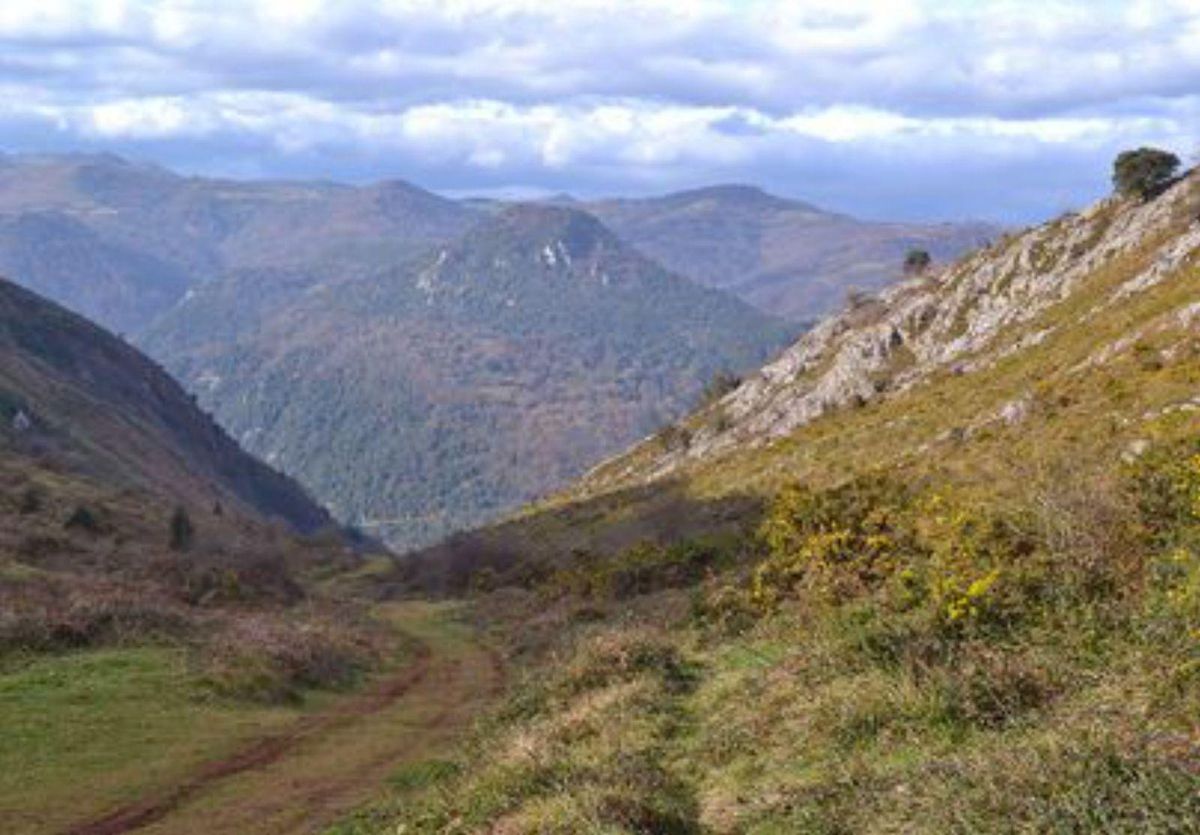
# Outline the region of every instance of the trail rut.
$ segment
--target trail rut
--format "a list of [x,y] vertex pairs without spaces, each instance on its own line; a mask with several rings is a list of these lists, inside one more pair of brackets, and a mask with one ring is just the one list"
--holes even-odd
[[255,741],[225,758],[208,763],[170,789],[134,802],[65,830],[63,835],[170,835],[202,832],[206,835],[257,835],[314,832],[378,793],[388,774],[403,764],[443,753],[480,710],[500,691],[504,670],[498,656],[475,643],[459,628],[430,619],[401,614],[396,619],[400,628],[416,642],[416,658],[407,668],[357,695],[348,697],[278,733]]

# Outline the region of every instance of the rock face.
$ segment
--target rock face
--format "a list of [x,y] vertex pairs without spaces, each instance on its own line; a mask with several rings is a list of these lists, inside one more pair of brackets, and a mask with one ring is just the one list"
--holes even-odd
[[733,298],[674,275],[627,246],[591,215],[562,207],[512,206],[473,229],[462,240],[399,266],[363,272],[251,271],[208,284],[164,318],[146,339],[149,347],[247,447],[305,483],[343,518],[404,548],[484,520],[568,481],[589,464],[687,411],[716,371],[754,369],[796,331]]
[[[696,420],[687,448],[651,454],[643,444],[641,456],[613,460],[597,470],[609,479],[656,477],[670,472],[688,461],[711,457],[738,447],[769,443],[828,413],[904,392],[939,374],[972,374],[1045,341],[1058,325],[1034,326],[1046,312],[1069,301],[1081,308],[1066,320],[1072,327],[1085,327],[1089,318],[1144,292],[1185,269],[1195,269],[1200,243],[1200,221],[1194,215],[1200,189],[1200,174],[1193,172],[1148,204],[1113,197],[1037,228],[1004,239],[937,274],[906,281],[821,322],[773,362],[708,409],[722,420]],[[1118,344],[1099,347],[1088,362],[1102,365],[1111,354],[1128,349],[1143,333],[1130,333]],[[1008,404],[997,418],[1009,423],[1021,422],[1027,409],[1020,401]],[[1191,307],[1163,313],[1162,326],[1179,327]]]

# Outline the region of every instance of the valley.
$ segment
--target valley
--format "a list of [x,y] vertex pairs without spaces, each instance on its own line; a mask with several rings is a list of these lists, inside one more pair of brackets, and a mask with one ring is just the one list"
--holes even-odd
[[881,287],[898,276],[906,249],[925,245],[940,260],[973,247],[997,230],[982,224],[872,224],[734,185],[638,200],[529,203],[449,200],[398,180],[356,187],[322,182],[248,182],[191,177],[110,155],[0,157],[0,272],[121,333],[164,365],[241,445],[297,480],[338,518],[403,551],[503,514],[570,481],[597,460],[657,431],[689,410],[715,375],[750,372],[851,291]]
[[[391,393],[404,383],[436,403],[444,382],[489,357],[496,364],[454,397],[510,404],[540,373],[505,354],[505,344],[529,339],[549,364],[571,361],[583,380],[564,402],[525,402],[516,426],[531,442],[512,454],[532,477],[562,415],[575,414],[577,440],[592,421],[622,424],[598,394],[632,368],[683,416],[605,460],[602,446],[536,486],[545,495],[483,525],[464,515],[404,554],[334,522],[296,483],[249,456],[160,369],[122,340],[10,283],[0,285],[4,441],[0,605],[0,731],[21,743],[4,750],[0,816],[28,833],[525,833],[1023,832],[1192,833],[1200,820],[1197,653],[1200,438],[1200,175],[1191,169],[1144,195],[1118,193],[848,303],[799,336],[758,371],[721,379],[702,396],[667,393],[675,377],[701,378],[700,357],[726,351],[754,363],[737,333],[765,327],[758,311],[658,268],[589,215],[562,206],[522,206],[497,212],[458,242],[388,269],[331,279],[283,268],[222,279],[199,289],[171,315],[211,318],[195,335],[166,327],[150,337],[193,361],[179,376],[218,393],[243,363],[270,365],[279,390],[240,386],[226,407],[344,428],[349,383]],[[384,399],[362,439],[406,424]],[[344,448],[313,465],[362,473]],[[362,494],[402,495],[377,469]],[[413,458],[439,447],[412,421]]]
[[813,0],[388,0],[55,0],[0,8],[0,835],[1200,835],[1200,4],[1199,0],[817,2]]

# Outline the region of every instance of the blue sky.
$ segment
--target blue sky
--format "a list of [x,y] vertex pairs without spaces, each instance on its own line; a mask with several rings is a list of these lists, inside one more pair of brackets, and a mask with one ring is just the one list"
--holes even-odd
[[854,214],[882,218],[1034,220],[1083,204],[1106,190],[1110,160],[1120,148],[1144,144],[1168,146],[1189,161],[1200,147],[1200,0],[1101,2],[1046,0],[840,0],[835,4],[805,0],[404,0],[322,3],[311,0],[40,0],[0,7],[0,147],[12,151],[104,149],[204,174],[370,180],[397,176],[448,193],[646,194],[717,182],[742,181]]

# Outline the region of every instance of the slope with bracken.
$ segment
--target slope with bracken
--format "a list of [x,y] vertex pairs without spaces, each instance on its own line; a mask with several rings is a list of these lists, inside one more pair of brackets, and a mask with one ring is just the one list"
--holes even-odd
[[509,705],[429,788],[404,790],[338,832],[422,831],[1071,833],[1194,833],[1200,820],[1200,748],[1195,721],[1200,701],[1200,173],[1192,171],[1150,199],[1116,197],[1007,238],[936,274],[894,288],[824,321],[738,389],[599,468],[565,492],[513,518],[405,560],[380,581],[384,590],[471,589],[479,619],[493,627],[530,672]]
[[262,519],[278,517],[297,530],[310,533],[331,523],[331,519],[298,485],[243,452],[193,401],[176,382],[134,348],[86,320],[8,282],[0,280],[0,414],[7,453],[28,457],[119,487],[133,488],[181,503],[208,506],[220,502]]
[[559,485],[594,460],[682,412],[716,370],[751,367],[782,341],[784,327],[737,301],[672,275],[624,246],[593,218],[577,211],[520,205],[477,227],[460,242],[402,266],[357,275],[242,273],[201,289],[154,328],[146,343],[247,446],[305,482],[340,514],[400,545],[418,542],[483,519]]

